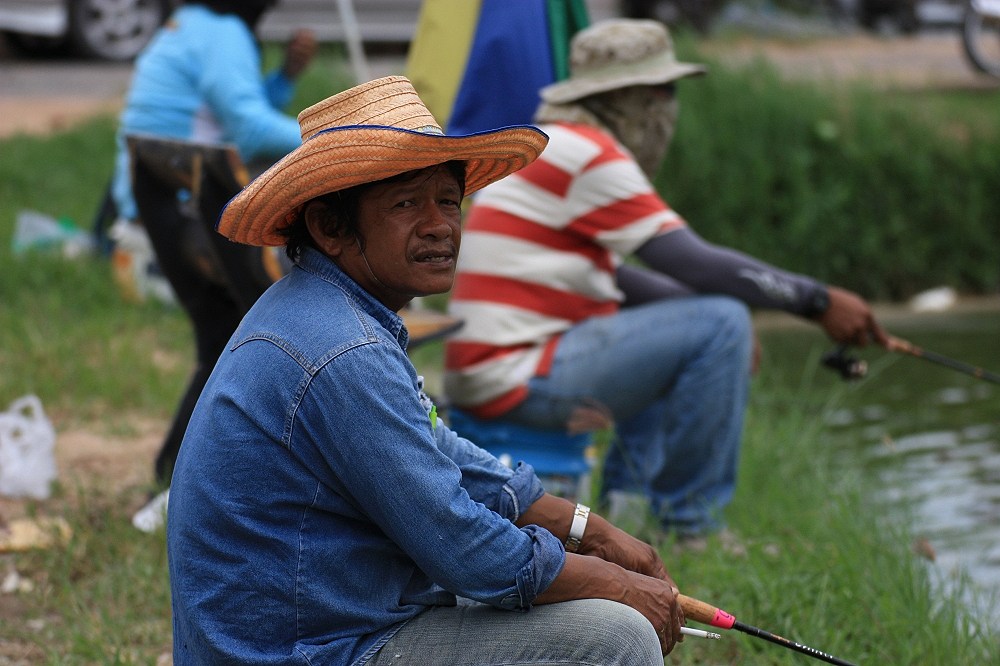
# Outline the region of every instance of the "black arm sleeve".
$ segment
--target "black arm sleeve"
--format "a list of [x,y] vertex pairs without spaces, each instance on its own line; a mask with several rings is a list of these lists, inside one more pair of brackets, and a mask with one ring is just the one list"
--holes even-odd
[[781,270],[740,252],[708,243],[689,228],[682,228],[652,238],[637,250],[636,255],[651,268],[675,279],[699,293],[721,293],[735,297],[754,307],[784,310],[791,313],[807,316],[814,314],[814,305],[818,294],[825,294],[826,286],[809,277]]
[[626,307],[634,306],[666,298],[691,295],[695,293],[693,289],[686,285],[663,273],[631,264],[623,264],[618,268],[616,276],[617,285],[624,295],[625,299],[621,306]]

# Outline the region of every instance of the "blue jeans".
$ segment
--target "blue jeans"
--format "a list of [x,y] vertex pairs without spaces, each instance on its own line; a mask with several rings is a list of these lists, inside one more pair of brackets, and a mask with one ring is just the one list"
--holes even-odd
[[527,613],[500,610],[487,605],[461,600],[455,607],[433,607],[409,621],[367,662],[369,666],[394,666],[440,664],[452,666],[478,666],[484,664],[524,665],[537,664],[600,664],[604,666],[662,666],[663,662],[657,637],[651,623],[635,609],[616,602],[600,599],[586,599],[532,607]]
[[531,379],[528,398],[503,419],[539,428],[562,429],[572,409],[587,401],[597,401],[609,408],[615,419],[615,437],[604,462],[602,496],[614,490],[647,495],[651,510],[665,528],[684,536],[711,532],[723,526],[721,511],[733,498],[743,420],[748,394],[752,334],[748,308],[736,299],[720,296],[698,296],[663,300],[623,310],[612,316],[591,318],[568,331],[558,345],[550,375]]

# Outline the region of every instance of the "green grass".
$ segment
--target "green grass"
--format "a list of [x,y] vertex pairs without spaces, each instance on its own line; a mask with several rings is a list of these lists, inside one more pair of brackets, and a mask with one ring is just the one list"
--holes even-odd
[[171,653],[170,603],[164,533],[145,534],[132,527],[126,508],[135,493],[111,494],[92,489],[78,495],[71,490],[50,500],[38,511],[65,515],[73,529],[73,537],[66,547],[37,550],[22,554],[0,556],[7,569],[16,570],[22,578],[32,581],[32,589],[0,597],[0,606],[15,614],[0,621],[0,663],[63,664],[154,664],[160,655]]
[[0,356],[4,372],[0,373],[0,399],[10,400],[26,393],[38,394],[47,410],[66,419],[88,421],[136,410],[164,418],[179,395],[192,362],[190,326],[177,309],[154,303],[138,305],[124,303],[113,282],[108,261],[93,259],[70,261],[39,255],[29,255],[6,261],[7,278],[0,282],[0,324],[5,340]]
[[657,181],[669,202],[707,239],[737,248],[784,267],[850,288],[872,299],[898,300],[943,283],[967,293],[995,293],[1000,287],[1000,267],[989,251],[1000,244],[1000,229],[993,222],[1000,214],[1000,191],[987,175],[1000,170],[1000,91],[962,92],[878,92],[860,85],[844,85],[832,90],[784,80],[773,66],[761,60],[735,70],[698,55],[695,46],[688,43],[683,58],[710,63],[711,74],[679,84],[681,111],[676,138]]
[[[718,110],[683,114],[675,163],[667,182],[679,207],[710,237],[754,251],[764,248],[850,286],[901,294],[931,281],[961,277],[968,290],[995,290],[996,205],[997,122],[974,101],[944,96],[908,118],[896,100],[868,96],[861,107],[808,88],[786,87],[765,73],[756,82],[713,66],[712,86],[701,89]],[[724,608],[743,621],[860,664],[956,665],[1000,663],[1000,640],[987,623],[963,616],[961,594],[936,591],[922,562],[910,552],[907,526],[888,522],[865,501],[872,489],[862,469],[834,457],[818,423],[843,397],[808,373],[791,372],[776,362],[755,380],[737,495],[727,518],[746,545],[746,556],[732,557],[716,544],[705,553],[674,553],[671,543],[661,545],[670,569],[685,593]],[[26,393],[38,394],[59,431],[77,427],[100,433],[127,433],[135,417],[167,423],[194,362],[189,326],[178,309],[154,303],[131,304],[121,299],[105,259],[66,260],[36,253],[16,257],[9,251],[16,212],[31,208],[88,226],[111,171],[113,119],[102,118],[51,138],[18,137],[0,144],[0,407]],[[26,583],[18,593],[0,594],[0,663],[91,664],[153,664],[171,649],[169,595],[162,534],[148,535],[131,528],[130,517],[148,488],[81,490],[64,481],[50,501],[27,503],[29,513],[66,516],[75,534],[67,546],[0,556],[0,572],[16,571]],[[687,640],[668,660],[678,664],[805,664],[810,658],[741,634],[728,633],[722,642]],[[336,90],[336,53],[330,53],[330,67],[313,70],[296,104],[303,106]],[[440,347],[431,344],[416,355],[417,366],[432,378],[440,363]],[[927,127],[946,127],[978,137],[955,145]],[[891,238],[907,251],[885,257]],[[693,109],[713,106],[684,97]]]
[[[824,414],[841,404],[845,390],[825,388],[810,370],[792,381],[765,368],[754,384],[745,437],[737,495],[727,514],[732,529],[745,540],[746,556],[731,556],[720,547],[701,553],[681,553],[670,567],[684,592],[729,610],[737,619],[858,664],[954,665],[995,663],[1000,656],[998,638],[988,619],[963,616],[965,582],[946,594],[933,585],[927,563],[911,552],[912,537],[906,525],[885,516],[867,501],[876,491],[857,461],[853,466],[835,457],[823,433]],[[715,663],[793,664],[809,662],[806,657],[755,638],[739,635],[725,646],[689,641],[680,649],[680,664]],[[719,651],[727,651],[726,660],[719,660]],[[771,336],[762,335],[765,346]]]
[[[669,569],[685,593],[726,609],[742,621],[859,664],[955,665],[995,663],[1000,656],[998,637],[986,621],[962,616],[961,588],[945,594],[933,586],[925,564],[909,550],[911,539],[905,526],[887,521],[864,500],[873,490],[861,469],[834,462],[820,425],[823,413],[838,406],[843,394],[806,375],[791,383],[766,369],[756,381],[748,417],[738,493],[727,515],[731,526],[747,548],[745,555],[733,556],[715,542],[705,553],[676,552],[669,541],[660,545]],[[17,611],[0,624],[0,644],[29,646],[30,663],[66,664],[105,663],[152,663],[170,649],[169,593],[162,532],[151,536],[134,530],[128,521],[141,487],[116,494],[65,487],[53,499],[35,506],[38,513],[66,515],[75,533],[69,546],[0,557],[0,563],[32,581],[34,590],[0,598],[0,606]],[[802,664],[807,657],[737,632],[727,632],[719,643],[689,639],[675,651],[668,664]],[[418,367],[439,363],[439,349],[431,345],[416,358]]]

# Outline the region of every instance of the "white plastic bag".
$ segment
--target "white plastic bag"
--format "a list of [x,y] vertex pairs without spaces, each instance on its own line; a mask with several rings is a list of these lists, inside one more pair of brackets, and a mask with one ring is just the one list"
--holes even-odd
[[29,395],[18,399],[11,403],[7,411],[0,413],[0,494],[12,497],[28,497],[36,499],[47,499],[51,491],[51,483],[57,476],[55,457],[55,430],[43,411],[41,402],[37,396]]

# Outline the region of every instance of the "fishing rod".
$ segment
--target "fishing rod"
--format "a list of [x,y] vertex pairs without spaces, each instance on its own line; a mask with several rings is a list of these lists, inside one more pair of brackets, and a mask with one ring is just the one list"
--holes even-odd
[[819,660],[840,666],[856,666],[850,662],[845,661],[813,648],[806,646],[739,621],[732,614],[699,600],[679,594],[678,600],[687,618],[723,629],[734,629],[813,657]]
[[932,362],[970,375],[977,378],[1000,384],[1000,375],[937,353],[926,350],[907,341],[897,338],[890,338],[889,350],[906,354]]
[[[922,348],[900,338],[890,337],[886,347],[889,351],[908,355],[941,365],[989,382],[1000,384],[1000,374],[995,373]],[[845,379],[858,379],[864,377],[867,373],[867,362],[847,354],[847,345],[842,345],[823,356],[822,363],[838,372]]]

